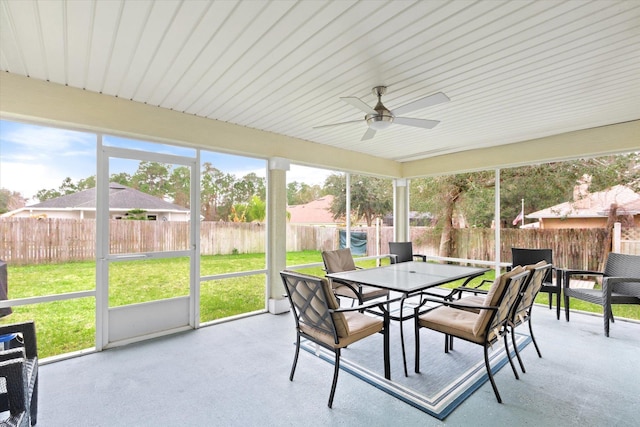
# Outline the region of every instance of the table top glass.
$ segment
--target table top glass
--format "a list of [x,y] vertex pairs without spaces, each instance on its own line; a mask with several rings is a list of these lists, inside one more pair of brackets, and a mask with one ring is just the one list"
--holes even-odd
[[327,274],[327,277],[345,280],[405,293],[416,292],[431,287],[440,285],[464,278],[480,275],[490,269],[455,265],[412,261],[408,262],[393,264],[387,266],[336,273]]

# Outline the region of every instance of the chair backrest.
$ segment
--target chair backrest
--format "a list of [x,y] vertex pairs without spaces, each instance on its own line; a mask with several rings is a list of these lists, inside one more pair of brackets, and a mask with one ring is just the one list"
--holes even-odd
[[[518,265],[523,266],[530,265],[534,265],[539,262],[544,260],[549,264],[553,264],[552,249],[539,249],[517,248],[512,248],[512,265],[514,266]],[[545,283],[552,283],[552,270],[548,269],[543,281]]]
[[535,264],[526,266],[525,270],[532,271],[531,275],[525,283],[518,300],[513,315],[514,317],[524,315],[526,315],[533,304],[537,295],[541,289],[547,273],[552,267],[552,265],[543,260]]
[[323,251],[322,256],[325,267],[326,273],[336,273],[356,270],[356,268],[351,252],[349,248],[345,248],[343,249],[328,251]]
[[391,258],[391,263],[399,263],[413,261],[413,257],[412,242],[389,242],[389,247],[390,253],[396,255],[397,259]]
[[328,309],[338,309],[339,305],[327,280],[326,279],[285,270],[280,272],[289,301],[291,305],[297,328],[300,332],[310,328],[332,336],[337,345],[339,337],[346,337],[349,333],[348,324],[343,313],[331,313]]
[[[640,256],[636,255],[630,255],[611,252],[608,256],[604,272],[604,277],[617,277],[640,278]],[[616,283],[613,289],[617,292],[629,295],[640,296],[640,287],[639,283],[628,282],[624,283]]]
[[490,325],[488,330],[492,330],[499,327],[507,322],[512,311],[514,303],[518,296],[523,283],[529,274],[522,266],[516,266],[514,269],[497,277],[491,286],[484,300],[483,305],[487,307],[491,306],[498,307],[498,311],[490,310],[480,310],[473,328],[473,333],[477,335]]

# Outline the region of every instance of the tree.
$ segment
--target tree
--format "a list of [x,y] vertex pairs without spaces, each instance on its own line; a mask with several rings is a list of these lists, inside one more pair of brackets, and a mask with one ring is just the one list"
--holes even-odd
[[185,166],[181,166],[174,169],[171,173],[168,188],[168,196],[172,198],[173,203],[188,208],[190,207],[190,177],[191,169]]
[[201,183],[201,204],[203,215],[206,220],[213,220],[228,219],[231,213],[232,201],[232,187],[234,180],[233,174],[225,174],[207,161],[203,165]]
[[4,188],[0,188],[0,214],[8,212],[25,206],[27,200],[18,192],[11,191]]
[[137,170],[131,180],[133,188],[153,196],[164,199],[170,192],[170,187],[169,178],[171,170],[171,165],[155,162],[141,161]]
[[[393,205],[392,186],[389,180],[373,177],[361,175],[352,175],[350,192],[351,196],[351,208],[352,216],[357,220],[364,219],[369,227],[375,218],[381,217],[393,211]],[[335,221],[346,216],[346,179],[345,175],[339,174],[332,174],[325,179],[325,191],[335,197],[330,209]]]
[[287,184],[287,201],[289,206],[308,203],[319,198],[323,195],[323,189],[318,185],[309,186],[311,185],[294,181]]

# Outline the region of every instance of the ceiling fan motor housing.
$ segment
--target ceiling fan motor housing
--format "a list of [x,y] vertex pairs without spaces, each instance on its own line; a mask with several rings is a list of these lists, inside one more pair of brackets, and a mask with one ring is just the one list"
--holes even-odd
[[386,93],[386,86],[378,86],[373,88],[373,93],[378,97],[378,101],[374,109],[376,112],[374,115],[373,113],[365,115],[365,119],[369,127],[376,130],[380,130],[388,128],[392,123],[394,119],[394,115],[382,104],[381,100],[381,96]]

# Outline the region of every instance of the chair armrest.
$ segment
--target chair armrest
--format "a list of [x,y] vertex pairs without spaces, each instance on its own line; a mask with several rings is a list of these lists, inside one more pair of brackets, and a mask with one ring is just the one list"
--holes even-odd
[[584,276],[604,276],[604,272],[585,270],[581,270],[561,269],[559,268],[555,271],[561,272],[566,280],[563,280],[563,287],[569,288],[570,280],[571,276],[575,276],[579,275]]
[[[634,296],[640,298],[640,278],[613,277],[604,277],[602,285],[603,294],[608,298],[610,297],[613,290],[613,286],[617,283],[638,283],[638,290],[636,295],[629,295]],[[621,293],[626,294],[626,291]]]
[[6,378],[7,396],[11,415],[14,416],[21,412],[25,412],[27,407],[25,389],[26,381],[24,367],[24,359],[14,359],[0,362],[0,377]]
[[0,335],[14,333],[18,333],[22,334],[26,356],[27,358],[32,359],[37,357],[37,344],[35,326],[33,321],[10,324],[0,326]]
[[415,258],[419,258],[420,259],[424,262],[426,262],[427,255],[426,257],[426,255],[418,254],[413,254],[414,259]]

